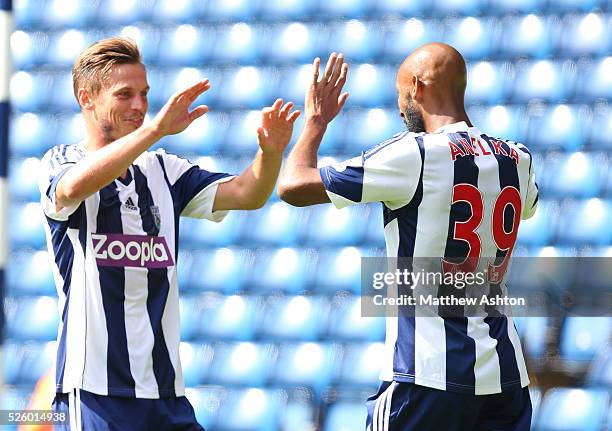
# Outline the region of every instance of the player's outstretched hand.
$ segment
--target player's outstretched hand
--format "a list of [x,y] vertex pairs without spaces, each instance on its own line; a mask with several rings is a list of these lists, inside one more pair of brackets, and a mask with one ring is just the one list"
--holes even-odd
[[194,120],[202,116],[208,111],[208,107],[205,105],[198,106],[191,111],[189,110],[191,105],[200,95],[211,87],[209,80],[205,79],[182,91],[175,93],[162,108],[154,118],[153,123],[157,131],[163,136],[175,134],[179,133],[186,129]]
[[343,87],[346,81],[348,69],[348,64],[344,62],[343,54],[338,54],[334,52],[330,55],[323,77],[319,81],[320,57],[315,59],[313,65],[313,79],[306,93],[304,110],[306,120],[312,119],[325,122],[326,124],[332,121],[342,108],[348,97],[348,92],[341,93]]
[[291,101],[283,105],[283,99],[277,99],[271,107],[267,107],[262,110],[262,121],[261,126],[257,129],[258,141],[260,147],[264,153],[283,153],[289,142],[292,135],[294,122],[300,114],[300,111],[291,111],[293,104]]

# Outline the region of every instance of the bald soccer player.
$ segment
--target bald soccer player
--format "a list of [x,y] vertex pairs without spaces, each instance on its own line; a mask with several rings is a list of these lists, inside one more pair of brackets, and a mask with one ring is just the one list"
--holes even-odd
[[[347,161],[317,169],[317,151],[327,126],[340,111],[349,94],[341,93],[349,69],[341,54],[330,56],[323,77],[319,80],[319,59],[315,59],[313,79],[305,100],[305,126],[297,143],[290,153],[281,176],[278,192],[283,200],[296,207],[332,202],[338,208],[359,203],[382,201],[385,237],[388,257],[437,257],[436,263],[446,273],[475,272],[485,260],[488,293],[505,289],[504,280],[508,261],[515,243],[520,220],[531,217],[536,210],[538,193],[529,150],[524,145],[490,136],[473,126],[465,111],[466,66],[461,54],[449,45],[435,43],[418,48],[402,63],[396,78],[399,110],[408,131],[400,133]],[[531,404],[528,389],[529,380],[518,336],[511,318],[488,307],[473,315],[460,308],[458,314],[446,313],[445,307],[438,307],[435,315],[425,317],[406,306],[388,315],[385,349],[379,392],[368,399],[367,430],[463,431],[468,430],[529,430],[531,418]],[[434,293],[439,295],[447,285],[435,285]],[[415,292],[423,287],[417,282],[410,286]]]

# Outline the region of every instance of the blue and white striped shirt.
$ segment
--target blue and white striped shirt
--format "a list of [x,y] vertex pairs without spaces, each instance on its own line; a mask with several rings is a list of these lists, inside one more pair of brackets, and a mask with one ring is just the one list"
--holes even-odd
[[84,145],[56,146],[44,155],[39,183],[41,202],[46,218],[45,230],[58,294],[61,319],[58,334],[58,347],[56,369],[56,391],[65,393],[77,388],[99,394],[143,398],[179,397],[185,393],[179,355],[179,306],[177,270],[179,216],[184,216],[221,221],[227,212],[213,212],[212,208],[218,184],[233,179],[229,174],[207,172],[184,159],[160,151],[143,153],[129,168],[126,179],[118,179],[75,206],[57,209],[55,201],[55,189],[60,178],[86,155]]

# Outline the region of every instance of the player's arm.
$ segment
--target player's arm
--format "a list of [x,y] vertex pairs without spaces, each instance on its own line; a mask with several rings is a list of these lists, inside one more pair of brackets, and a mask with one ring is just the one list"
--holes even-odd
[[323,77],[319,82],[320,59],[316,58],[314,62],[313,80],[306,94],[305,101],[305,126],[296,144],[288,156],[279,181],[278,193],[280,198],[291,205],[304,206],[330,202],[317,166],[317,155],[320,144],[328,125],[342,108],[348,97],[348,93],[340,93],[346,81],[348,64],[344,63],[342,54],[331,53]]
[[98,150],[89,153],[87,157],[80,161],[66,172],[59,180],[55,190],[55,201],[57,207],[68,207],[73,206],[104,187],[124,173],[137,157],[164,136],[179,133],[188,127],[193,121],[207,112],[208,108],[204,105],[198,106],[190,112],[189,108],[199,95],[211,87],[208,80],[204,80],[188,88],[173,95],[152,121],[148,124]]
[[299,110],[291,112],[293,104],[289,102],[283,106],[283,99],[277,99],[273,105],[262,110],[262,123],[257,131],[259,150],[254,160],[242,174],[230,181],[220,184],[216,193],[213,206],[213,211],[217,211],[237,209],[248,210],[260,208],[265,204],[273,190],[281,167],[283,154],[291,138],[293,130],[293,124],[300,114]]

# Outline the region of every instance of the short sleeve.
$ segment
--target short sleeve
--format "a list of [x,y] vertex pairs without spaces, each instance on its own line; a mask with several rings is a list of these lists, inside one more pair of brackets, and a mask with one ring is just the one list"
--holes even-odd
[[415,191],[419,181],[422,164],[422,159],[419,144],[413,133],[403,133],[364,152],[359,156],[337,164],[320,168],[320,174],[327,193],[333,203],[338,209],[353,204],[382,201],[390,207],[401,207],[410,201]]
[[161,164],[168,181],[175,206],[178,207],[181,216],[207,219],[217,222],[221,221],[227,215],[228,211],[212,211],[214,201],[219,184],[232,180],[235,176],[226,173],[210,172],[183,158],[168,154],[160,150],[156,152],[156,156]]
[[80,202],[68,207],[57,207],[55,192],[60,179],[85,156],[85,153],[75,145],[61,145],[52,148],[44,156],[41,162],[41,170],[39,174],[38,181],[39,189],[41,197],[41,206],[46,216],[55,220],[62,221],[67,220],[70,215],[76,211],[80,204]]
[[531,218],[535,213],[537,209],[539,194],[538,188],[534,172],[532,171],[529,176],[529,179],[527,191],[527,195],[525,200],[525,204],[522,213],[522,218],[523,220]]

